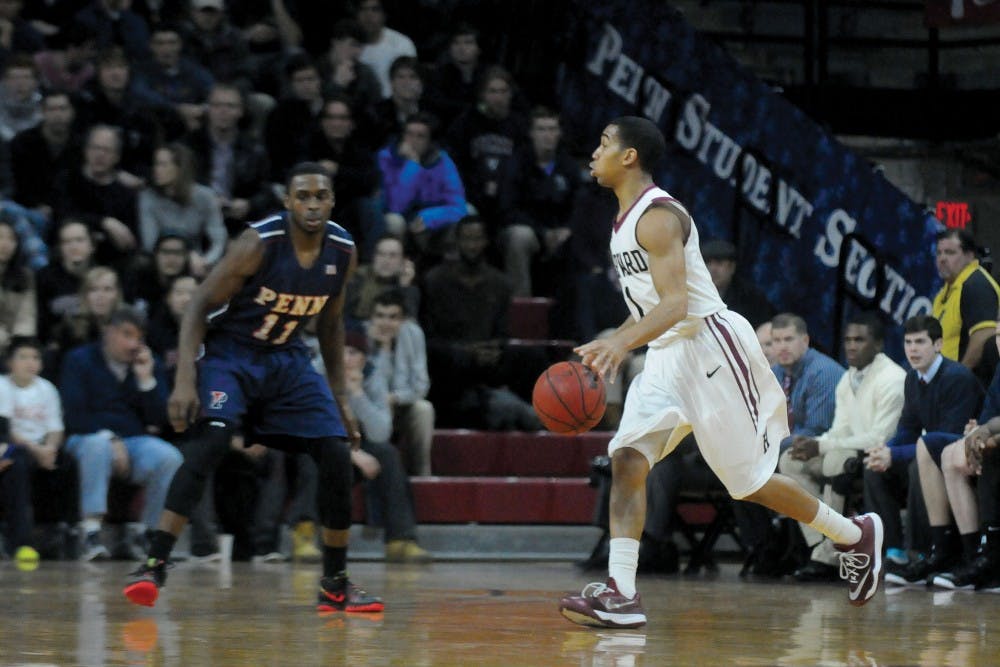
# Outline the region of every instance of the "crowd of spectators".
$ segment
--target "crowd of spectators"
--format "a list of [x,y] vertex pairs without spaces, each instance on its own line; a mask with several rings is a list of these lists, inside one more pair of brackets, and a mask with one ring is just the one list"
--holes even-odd
[[[0,504],[9,554],[60,554],[32,533],[33,520],[76,528],[84,558],[135,554],[144,529],[152,526],[179,456],[163,412],[175,362],[179,319],[194,289],[245,225],[282,208],[284,172],[301,160],[320,161],[335,179],[335,219],[356,238],[361,266],[347,289],[346,384],[365,439],[353,462],[368,492],[367,520],[384,526],[388,559],[419,562],[431,557],[418,543],[408,474],[432,474],[431,437],[436,426],[534,430],[540,426],[527,400],[533,379],[549,360],[545,351],[511,342],[507,318],[512,297],[549,296],[557,301],[552,335],[584,341],[621,322],[625,315],[605,246],[609,230],[593,221],[613,217],[616,202],[586,175],[586,151],[572,144],[543,74],[547,54],[504,32],[502,3],[476,3],[476,11],[446,16],[436,3],[424,3],[402,23],[392,14],[408,4],[364,0],[335,7],[298,0],[72,0],[40,3],[0,2],[0,350],[7,374],[0,383]],[[842,342],[847,371],[838,361],[840,350],[816,350],[801,317],[777,311],[742,275],[734,245],[709,239],[701,248],[714,281],[730,308],[750,318],[788,398],[791,435],[781,446],[780,471],[800,480],[836,509],[875,509],[886,521],[890,581],[996,589],[1000,567],[995,431],[998,285],[978,261],[971,236],[951,231],[937,239],[938,271],[945,283],[931,313],[906,322],[907,373],[881,353],[884,329],[875,315],[849,317]],[[312,463],[235,437],[231,455],[192,520],[192,555],[211,559],[216,529],[235,534],[237,556],[280,560],[280,525],[291,526],[294,558],[316,558]],[[691,443],[655,468],[643,563],[655,570],[657,557],[677,561],[669,530],[677,494],[692,471],[709,487],[712,477]],[[101,528],[117,486],[145,486],[142,524],[109,549]],[[757,565],[768,563],[776,519],[757,507],[737,503],[741,533]],[[792,532],[809,549],[788,573],[805,582],[834,577],[832,546],[806,528]],[[613,427],[621,397],[611,396],[606,426]],[[626,374],[639,372],[643,357],[635,355]]]
[[[485,21],[486,32],[463,20],[491,15],[488,5],[446,17],[430,7],[400,32],[380,0],[361,0],[330,11],[296,0],[261,3],[241,0],[68,0],[48,4],[12,0],[0,4],[0,349],[8,375],[0,386],[0,421],[7,429],[0,468],[0,507],[7,553],[60,555],[67,535],[77,534],[77,549],[86,560],[139,554],[144,531],[153,527],[179,454],[163,413],[174,367],[180,317],[194,290],[244,226],[282,208],[284,173],[298,161],[318,161],[332,174],[337,196],[334,218],[356,237],[361,264],[347,294],[349,391],[366,436],[354,466],[369,490],[368,521],[385,526],[388,558],[423,561],[429,556],[417,543],[408,474],[431,475],[431,441],[435,425],[538,429],[524,389],[545,356],[508,346],[507,309],[511,295],[542,294],[560,281],[532,278],[558,269],[609,281],[606,258],[572,263],[570,217],[593,204],[574,198],[586,178],[561,144],[559,114],[537,107],[528,122],[529,96],[500,61],[533,70],[513,57],[501,22]],[[316,480],[310,461],[281,455],[238,437],[229,464],[192,518],[192,556],[213,558],[215,529],[235,535],[234,554],[275,560],[282,522],[290,527],[294,558],[315,558],[315,517],[306,508]],[[111,543],[102,522],[119,506],[140,520]],[[64,534],[33,536],[33,512]],[[589,312],[588,327],[602,327],[614,321]],[[135,486],[144,487],[138,511],[127,501]],[[231,499],[250,499],[241,512]]]

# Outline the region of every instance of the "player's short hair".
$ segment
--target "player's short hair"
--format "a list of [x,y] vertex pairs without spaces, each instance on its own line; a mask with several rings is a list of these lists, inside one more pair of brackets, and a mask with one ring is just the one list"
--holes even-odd
[[332,178],[328,170],[322,165],[317,162],[309,161],[305,161],[296,164],[288,171],[285,182],[286,186],[290,186],[293,179],[298,176],[305,175],[320,175],[326,177],[332,184]]
[[422,81],[424,77],[421,71],[420,64],[416,57],[404,55],[398,57],[390,64],[389,75],[391,81],[401,70],[407,69],[410,70]]
[[34,60],[30,55],[23,53],[14,53],[7,58],[2,67],[2,74],[4,75],[12,69],[26,69],[31,71],[33,76],[37,79],[38,75],[37,67]]
[[99,52],[95,60],[98,69],[105,66],[112,65],[118,65],[131,69],[130,63],[123,49],[119,45],[106,48]]
[[425,125],[428,129],[432,139],[435,137],[438,126],[438,119],[432,113],[421,111],[408,116],[404,122],[403,127],[413,124],[420,124]]
[[957,228],[950,228],[939,232],[936,236],[936,242],[946,239],[951,238],[958,240],[962,251],[966,253],[971,252],[978,255],[978,247],[974,238],[968,230]]
[[391,288],[382,291],[377,294],[373,301],[373,306],[399,306],[404,315],[408,315],[405,296],[401,289],[395,288]]
[[60,97],[65,97],[69,103],[71,107],[75,109],[75,106],[72,94],[67,90],[63,88],[47,88],[41,92],[42,109],[48,100]]
[[490,83],[495,80],[500,79],[507,83],[513,93],[515,82],[513,76],[504,68],[497,65],[488,67],[480,78],[477,93],[477,98],[482,98]]
[[160,234],[156,240],[153,249],[153,254],[156,254],[167,241],[175,240],[180,241],[183,245],[185,250],[188,251],[191,249],[191,244],[187,237],[172,231],[168,231]]
[[635,149],[640,167],[645,173],[651,173],[666,152],[666,145],[664,135],[656,125],[648,119],[636,116],[623,116],[612,120],[609,124],[618,127],[618,140],[621,147]]
[[223,80],[216,80],[212,86],[208,95],[209,99],[217,91],[228,91],[237,93],[240,99],[241,106],[245,106],[245,91],[239,84],[233,81]]
[[306,69],[312,69],[318,72],[318,68],[315,62],[306,54],[300,53],[290,57],[286,62],[283,69],[285,77],[290,81],[296,73]]
[[482,225],[486,229],[486,224],[484,220],[480,215],[470,214],[459,219],[455,226],[456,236],[462,228],[476,224]]
[[798,334],[808,334],[808,328],[804,319],[800,316],[789,312],[785,312],[777,315],[771,319],[772,329],[780,329],[793,327]]
[[881,317],[875,313],[870,311],[858,311],[847,318],[846,325],[857,325],[866,327],[873,340],[880,343],[884,341],[885,331],[885,327]]
[[478,44],[480,34],[478,29],[470,23],[466,22],[458,22],[450,32],[449,37],[449,42],[453,42],[457,37],[470,35],[475,38]]
[[116,327],[125,324],[129,324],[134,326],[141,331],[145,331],[146,325],[145,319],[139,311],[129,306],[120,306],[113,311],[110,316],[107,323],[106,327]]
[[533,126],[534,122],[541,119],[553,119],[561,123],[561,117],[559,113],[549,107],[543,106],[536,106],[531,110],[529,126]]
[[7,350],[7,358],[9,359],[13,357],[17,350],[27,347],[32,348],[41,353],[43,349],[43,345],[39,339],[33,336],[13,336],[10,341]]
[[943,330],[939,320],[931,315],[925,314],[920,314],[907,319],[904,325],[904,334],[914,334],[923,332],[927,333],[932,342],[943,338]]
[[348,18],[336,22],[332,28],[331,37],[331,42],[350,38],[362,44],[366,42],[367,38],[362,27],[358,21]]

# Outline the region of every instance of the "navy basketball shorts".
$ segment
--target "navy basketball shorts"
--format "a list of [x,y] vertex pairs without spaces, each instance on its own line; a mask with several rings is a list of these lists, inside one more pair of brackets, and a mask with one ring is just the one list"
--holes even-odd
[[346,431],[326,379],[312,367],[308,351],[303,344],[275,350],[251,347],[221,337],[207,341],[204,356],[198,361],[198,385],[202,418],[216,418],[261,435],[287,435],[305,438],[346,437]]

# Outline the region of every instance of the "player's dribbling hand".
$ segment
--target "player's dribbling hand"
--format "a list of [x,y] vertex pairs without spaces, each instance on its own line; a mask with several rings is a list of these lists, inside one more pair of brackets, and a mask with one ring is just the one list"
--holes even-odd
[[606,338],[598,339],[584,345],[574,348],[574,352],[581,356],[583,364],[588,367],[604,380],[613,384],[620,366],[628,352],[627,348],[617,342],[614,335]]
[[187,386],[178,382],[168,400],[168,415],[172,428],[179,433],[185,431],[187,427],[197,416],[200,409],[200,403],[194,385]]

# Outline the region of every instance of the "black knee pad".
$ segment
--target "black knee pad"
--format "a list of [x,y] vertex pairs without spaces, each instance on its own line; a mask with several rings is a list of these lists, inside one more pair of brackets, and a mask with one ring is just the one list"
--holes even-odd
[[319,477],[317,489],[317,506],[322,525],[326,528],[336,530],[348,530],[351,523],[351,493],[353,481],[353,473],[350,458],[349,443],[344,438],[329,437],[311,440],[309,450],[319,469]]
[[182,516],[189,517],[202,496],[207,478],[218,466],[230,449],[230,444],[235,428],[227,422],[212,420],[201,420],[191,427],[190,433],[180,448],[184,456],[184,461],[173,477],[165,503],[165,508]]

